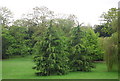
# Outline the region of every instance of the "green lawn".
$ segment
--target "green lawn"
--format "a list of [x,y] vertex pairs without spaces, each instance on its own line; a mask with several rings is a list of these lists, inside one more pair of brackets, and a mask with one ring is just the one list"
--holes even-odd
[[32,62],[32,58],[30,57],[23,57],[25,58],[21,57],[23,58],[15,58],[11,59],[3,60],[2,65],[2,78],[5,79],[117,79],[118,77],[118,75],[116,71],[111,72],[107,72],[106,65],[103,63],[96,63],[96,68],[91,70],[93,71],[91,72],[70,72],[69,74],[65,75],[61,75],[45,76],[37,76],[33,73],[35,72],[32,68],[32,66],[35,64]]

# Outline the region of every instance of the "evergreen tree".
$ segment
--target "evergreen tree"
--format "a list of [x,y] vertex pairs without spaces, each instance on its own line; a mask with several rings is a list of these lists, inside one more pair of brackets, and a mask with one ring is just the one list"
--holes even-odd
[[64,47],[65,49],[65,47],[63,43],[64,43],[62,39],[60,39],[60,38],[56,31],[53,28],[51,23],[49,28],[48,26],[47,33],[46,31],[45,35],[42,40],[39,41],[35,44],[34,49],[34,53],[37,55],[35,56],[34,57],[35,66],[32,68],[34,69],[38,72],[35,73],[38,75],[45,75],[43,76],[49,75],[56,74],[60,75],[68,73],[69,69],[68,64],[67,64],[69,59],[67,57],[67,51],[66,53]]
[[87,50],[87,54],[88,54],[93,57],[91,58],[95,61],[102,61],[103,60],[103,56],[104,52],[103,51],[100,47],[99,39],[97,38],[99,38],[98,35],[99,34],[96,34],[92,28],[88,27],[84,28],[83,30],[85,34],[86,35],[82,35],[85,36],[81,39],[84,41],[83,43],[85,47]]
[[70,65],[71,71],[91,71],[92,66],[93,68],[92,60],[91,56],[87,53],[87,50],[83,42],[86,42],[86,40],[82,41],[84,40],[82,40],[85,34],[81,29],[82,28],[78,25],[77,27],[74,27],[71,33],[72,33],[69,47],[70,51],[69,49],[70,56],[69,54],[70,63],[69,61]]

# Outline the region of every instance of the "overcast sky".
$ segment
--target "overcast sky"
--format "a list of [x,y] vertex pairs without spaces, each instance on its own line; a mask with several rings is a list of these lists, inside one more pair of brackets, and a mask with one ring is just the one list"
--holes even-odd
[[40,7],[40,6],[44,6],[48,7],[48,8],[56,13],[72,14],[76,15],[80,23],[84,22],[85,24],[89,24],[93,25],[95,24],[99,24],[100,22],[99,23],[100,18],[99,18],[102,13],[108,11],[108,9],[115,7],[116,7],[117,9],[119,0],[0,0],[0,6],[3,6],[8,8],[14,13],[14,17],[17,18],[21,18],[21,16],[23,13],[27,13],[31,11],[32,9],[33,8],[37,6]]

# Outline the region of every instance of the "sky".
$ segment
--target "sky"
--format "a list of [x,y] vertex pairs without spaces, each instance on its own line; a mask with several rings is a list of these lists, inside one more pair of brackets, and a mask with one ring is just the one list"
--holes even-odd
[[100,16],[103,12],[107,12],[109,9],[114,7],[118,8],[118,4],[119,0],[0,0],[0,7],[6,7],[10,9],[14,14],[14,18],[17,19],[21,18],[22,14],[25,14],[31,11],[34,7],[39,6],[37,7],[45,6],[56,13],[57,14],[61,13],[64,14],[73,14],[77,16],[79,23],[83,23],[92,25],[92,26],[96,24],[99,24],[100,22]]

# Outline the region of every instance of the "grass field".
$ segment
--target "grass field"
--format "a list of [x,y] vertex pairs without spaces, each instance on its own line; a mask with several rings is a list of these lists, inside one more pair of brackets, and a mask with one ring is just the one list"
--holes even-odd
[[93,71],[91,72],[70,72],[69,74],[65,75],[61,75],[45,76],[37,76],[33,73],[35,72],[32,68],[32,66],[35,64],[32,62],[32,58],[30,57],[23,57],[21,58],[16,58],[4,60],[2,62],[2,78],[5,79],[117,79],[118,77],[117,71],[107,72],[107,69],[105,63],[96,63],[96,68],[91,70]]

